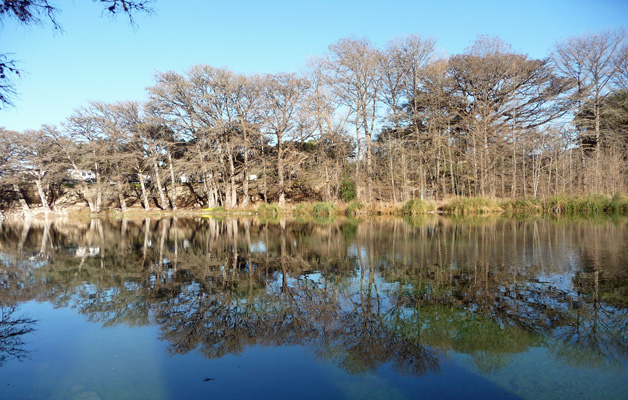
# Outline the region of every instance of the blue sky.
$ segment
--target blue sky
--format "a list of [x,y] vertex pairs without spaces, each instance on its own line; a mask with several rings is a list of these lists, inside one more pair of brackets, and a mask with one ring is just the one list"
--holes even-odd
[[628,26],[628,0],[464,1],[460,0],[422,1],[329,0],[307,1],[220,1],[196,0],[180,1],[156,0],[154,16],[136,16],[137,28],[133,28],[123,16],[114,20],[103,15],[100,6],[87,0],[54,1],[63,8],[57,19],[66,32],[56,35],[50,26],[24,27],[6,19],[0,26],[0,51],[14,53],[25,73],[16,83],[20,95],[15,101],[15,107],[0,111],[0,126],[19,131],[38,128],[43,124],[59,124],[75,109],[87,105],[88,101],[145,100],[145,88],[152,85],[154,72],[171,70],[182,73],[191,66],[201,63],[219,67],[225,66],[239,73],[297,72],[303,69],[308,57],[324,54],[328,45],[344,37],[368,37],[379,47],[395,37],[410,34],[435,37],[442,52],[452,55],[461,52],[480,34],[496,35],[512,45],[515,50],[540,58],[547,56],[555,41],[583,33]]

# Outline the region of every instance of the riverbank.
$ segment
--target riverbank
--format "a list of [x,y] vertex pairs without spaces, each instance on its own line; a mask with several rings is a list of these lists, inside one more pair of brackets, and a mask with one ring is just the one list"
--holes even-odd
[[535,198],[523,199],[496,199],[480,197],[461,198],[455,197],[439,201],[426,201],[415,199],[402,203],[375,202],[370,204],[357,201],[348,203],[314,202],[289,203],[282,207],[275,203],[252,204],[248,207],[240,207],[229,209],[221,207],[209,208],[191,207],[174,210],[163,210],[155,208],[146,210],[138,206],[130,207],[124,213],[118,208],[111,208],[99,213],[91,213],[88,208],[75,204],[68,207],[58,207],[48,212],[42,207],[31,207],[28,211],[16,209],[3,211],[0,217],[12,219],[72,217],[77,218],[109,217],[113,218],[130,217],[212,216],[219,217],[232,217],[258,215],[263,218],[273,219],[282,216],[301,218],[311,217],[318,218],[332,218],[339,215],[354,216],[384,215],[417,216],[432,214],[459,216],[505,215],[510,216],[570,216],[590,217],[602,215],[628,215],[628,197],[619,195],[613,197],[602,195],[590,195],[586,196],[555,196],[544,199]]
[[349,203],[335,203],[321,202],[290,205],[282,209],[275,204],[260,206],[256,211],[259,215],[274,216],[284,214],[299,217],[311,216],[319,218],[340,215],[353,216],[384,215],[417,216],[433,214],[438,214],[454,216],[493,216],[497,215],[516,216],[540,216],[545,215],[590,217],[602,215],[628,215],[628,197],[617,195],[612,197],[601,195],[590,195],[586,196],[555,196],[544,199],[533,198],[529,199],[497,199],[478,197],[465,198],[459,197],[450,198],[440,201],[425,201],[418,199],[410,200],[404,203],[394,203],[379,202],[368,204],[356,201]]

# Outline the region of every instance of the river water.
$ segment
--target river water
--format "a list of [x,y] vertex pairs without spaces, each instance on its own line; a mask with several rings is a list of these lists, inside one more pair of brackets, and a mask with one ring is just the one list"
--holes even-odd
[[572,220],[451,219],[433,218],[410,220],[383,217],[363,220],[283,220],[191,218],[111,220],[2,221],[0,230],[0,398],[5,399],[369,399],[628,399],[628,219]]

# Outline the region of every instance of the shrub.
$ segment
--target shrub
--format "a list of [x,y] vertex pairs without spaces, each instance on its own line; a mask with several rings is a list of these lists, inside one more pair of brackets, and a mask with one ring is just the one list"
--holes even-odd
[[258,214],[264,217],[271,218],[275,218],[279,216],[281,212],[281,208],[275,203],[268,204],[264,203],[263,203],[259,205],[257,210]]
[[326,217],[331,216],[335,214],[336,208],[334,204],[330,203],[322,202],[320,202],[315,204],[312,211],[312,215],[316,217]]
[[356,199],[357,194],[355,184],[354,182],[345,177],[341,184],[339,189],[339,193],[341,200],[348,203]]
[[363,205],[358,201],[352,201],[347,207],[344,213],[348,216],[353,216],[357,214],[363,207]]
[[610,200],[606,211],[607,213],[616,214],[628,214],[628,198],[626,197],[622,198],[617,192]]
[[413,199],[407,201],[403,206],[401,212],[405,215],[423,215],[427,213],[428,209],[427,204],[423,200],[417,199]]
[[490,199],[479,197],[472,197],[468,198],[455,198],[442,208],[444,211],[450,214],[457,215],[479,214],[494,213],[503,211],[495,201]]
[[300,203],[293,209],[292,214],[295,216],[308,216],[312,215],[313,211],[313,205],[310,203]]
[[567,216],[591,216],[603,214],[628,214],[628,198],[623,198],[617,194],[611,198],[606,196],[594,194],[586,196],[573,196],[559,195],[548,198],[545,204],[545,212],[552,214],[559,215],[563,214]]
[[532,215],[541,214],[543,211],[543,204],[539,199],[535,198],[531,198],[529,199],[523,199],[509,200],[503,201],[500,205],[503,210],[508,214]]

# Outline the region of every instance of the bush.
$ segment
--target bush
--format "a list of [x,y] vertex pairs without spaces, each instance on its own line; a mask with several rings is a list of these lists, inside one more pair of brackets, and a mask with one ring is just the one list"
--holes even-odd
[[606,212],[612,214],[628,214],[628,198],[623,198],[618,194],[615,194],[610,200]]
[[423,200],[417,199],[413,199],[407,201],[403,206],[401,212],[405,215],[423,215],[427,213],[428,209],[427,204]]
[[259,205],[257,210],[258,214],[264,217],[269,218],[275,218],[279,216],[281,212],[281,208],[275,203],[268,204],[264,203],[263,203]]
[[357,214],[363,207],[363,205],[358,201],[352,201],[347,207],[344,213],[348,216],[353,216]]
[[312,215],[316,217],[327,217],[332,216],[335,214],[336,208],[334,204],[330,203],[322,202],[320,202],[315,204],[312,211]]
[[548,199],[545,204],[546,212],[559,215],[562,214],[569,216],[590,216],[602,214],[626,214],[628,211],[628,200],[622,198],[617,194],[611,198],[601,195],[592,194],[587,196],[567,196],[563,195],[553,196]]
[[500,205],[504,210],[507,214],[530,215],[535,215],[543,213],[543,204],[539,199],[535,198],[531,198],[529,199],[525,199],[507,200],[501,203]]
[[295,216],[309,216],[313,214],[313,205],[310,203],[300,203],[293,209],[292,214]]
[[455,198],[442,208],[446,213],[456,215],[481,214],[494,213],[503,211],[495,201],[490,199],[479,197],[472,197],[468,198]]
[[348,203],[356,199],[357,194],[355,184],[354,182],[345,177],[339,189],[339,193],[341,200]]

